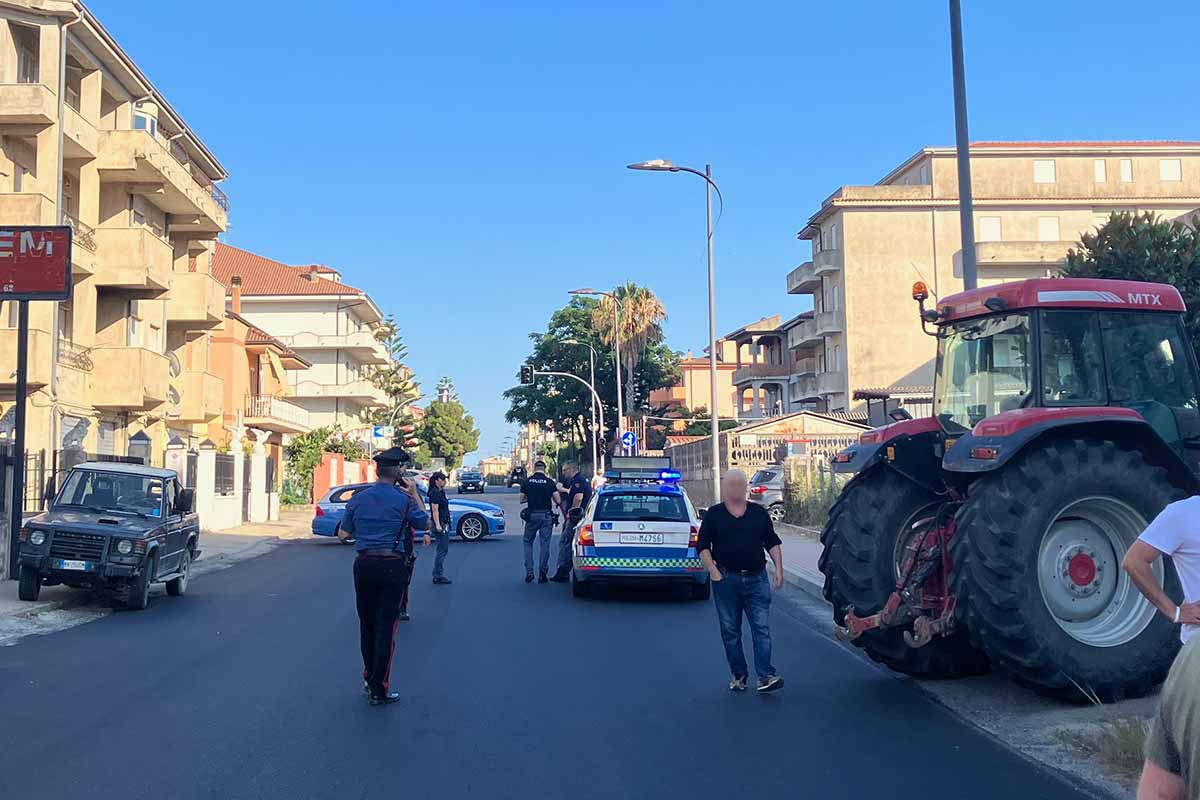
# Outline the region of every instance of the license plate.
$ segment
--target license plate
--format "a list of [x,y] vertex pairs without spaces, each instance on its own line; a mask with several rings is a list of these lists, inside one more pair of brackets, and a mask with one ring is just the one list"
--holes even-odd
[[79,571],[90,571],[91,567],[90,562],[79,560],[58,560],[57,567],[62,570]]
[[664,535],[660,533],[622,533],[620,536],[620,543],[625,544],[664,544]]

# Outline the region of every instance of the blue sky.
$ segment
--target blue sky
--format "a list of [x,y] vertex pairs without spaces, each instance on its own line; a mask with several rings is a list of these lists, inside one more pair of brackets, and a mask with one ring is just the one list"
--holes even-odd
[[[495,451],[506,434],[504,392],[529,349],[527,339],[576,286],[610,287],[629,278],[656,290],[668,310],[667,339],[676,350],[702,349],[707,337],[702,181],[690,175],[627,172],[628,162],[662,156],[697,168],[710,161],[728,203],[716,235],[718,326],[722,334],[766,314],[798,314],[807,304],[785,293],[785,275],[808,254],[794,234],[837,185],[873,182],[923,145],[953,145],[947,5],[943,0],[887,2],[398,3],[341,6],[312,0],[269,3],[209,0],[203,7],[90,0],[93,10],[230,171],[230,243],[285,262],[331,264],[401,320],[413,367],[427,392],[447,373],[482,430],[480,455]],[[1200,107],[1189,102],[1199,74],[1188,32],[1197,29],[1200,11],[1185,4],[966,2],[964,16],[972,139],[1196,139]]]

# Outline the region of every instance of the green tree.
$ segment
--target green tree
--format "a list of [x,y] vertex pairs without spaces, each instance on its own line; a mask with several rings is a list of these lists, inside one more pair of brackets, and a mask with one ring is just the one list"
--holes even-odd
[[313,472],[322,462],[324,453],[338,453],[351,460],[365,459],[368,455],[360,443],[346,437],[338,426],[322,426],[294,436],[284,450],[289,484],[296,489],[296,496],[288,499],[298,502],[312,502]]
[[[1179,290],[1188,309],[1183,319],[1194,350],[1200,351],[1200,238],[1194,229],[1178,221],[1162,219],[1152,212],[1139,213],[1115,212],[1095,233],[1083,235],[1078,246],[1069,250],[1061,273],[1065,277],[1125,279],[1169,284]],[[1192,219],[1192,225],[1200,224],[1200,215]]]
[[368,378],[387,396],[387,405],[373,410],[369,417],[370,424],[378,425],[388,424],[395,419],[400,424],[401,414],[419,398],[419,386],[412,378],[412,373],[405,363],[407,352],[393,315],[389,315],[376,332],[375,337],[385,348],[389,356],[389,364],[372,368]]
[[446,465],[451,468],[457,467],[465,454],[477,449],[480,432],[475,426],[472,416],[466,413],[461,403],[455,400],[445,402],[435,402],[428,405],[419,438],[428,445],[431,456],[445,459]]
[[[626,381],[624,402],[626,413],[632,415],[637,407],[634,399],[638,396],[635,375],[637,365],[651,346],[661,344],[663,340],[661,323],[666,320],[666,311],[656,295],[649,289],[630,282],[614,289],[612,293],[619,302],[619,332],[622,368],[628,373],[622,377]],[[592,323],[603,342],[611,347],[615,340],[614,300],[606,296],[600,300],[592,315]]]

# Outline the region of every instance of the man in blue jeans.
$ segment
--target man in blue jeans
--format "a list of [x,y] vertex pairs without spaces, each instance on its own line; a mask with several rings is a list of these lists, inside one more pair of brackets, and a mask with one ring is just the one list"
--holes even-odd
[[721,484],[722,502],[708,509],[701,524],[698,548],[701,561],[709,571],[722,638],[732,677],[729,687],[731,691],[745,691],[748,671],[742,643],[742,615],[748,620],[752,638],[758,692],[767,694],[783,687],[783,679],[777,675],[772,663],[772,648],[768,620],[772,589],[765,567],[765,553],[770,553],[774,566],[773,589],[781,589],[783,576],[781,545],[768,513],[762,506],[748,502],[748,479],[741,470],[731,470],[723,476]]
[[448,499],[445,490],[449,478],[441,471],[436,471],[430,476],[428,494],[431,522],[430,531],[436,541],[436,550],[433,568],[432,582],[436,585],[449,585],[452,581],[444,574],[444,564],[449,549],[451,518]]

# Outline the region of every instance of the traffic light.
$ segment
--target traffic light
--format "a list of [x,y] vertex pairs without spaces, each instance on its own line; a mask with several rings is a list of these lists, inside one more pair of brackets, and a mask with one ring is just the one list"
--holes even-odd
[[534,380],[534,369],[532,365],[525,364],[520,367],[520,383],[523,385],[533,384]]

